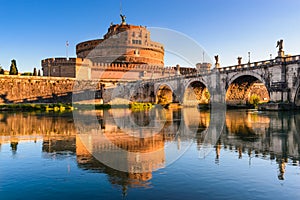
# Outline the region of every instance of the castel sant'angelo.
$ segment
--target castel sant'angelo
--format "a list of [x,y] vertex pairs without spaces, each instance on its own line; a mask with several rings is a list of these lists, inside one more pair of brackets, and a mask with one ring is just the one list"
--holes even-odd
[[179,69],[179,66],[175,67],[164,67],[164,48],[163,44],[151,40],[149,31],[143,26],[130,25],[126,23],[124,15],[121,15],[121,24],[111,24],[107,32],[103,37],[103,39],[98,39],[82,42],[76,45],[77,58],[48,58],[41,61],[43,73],[44,76],[59,77],[66,77],[86,79],[117,80],[123,79],[128,80],[148,79],[172,76],[177,74],[184,69]]

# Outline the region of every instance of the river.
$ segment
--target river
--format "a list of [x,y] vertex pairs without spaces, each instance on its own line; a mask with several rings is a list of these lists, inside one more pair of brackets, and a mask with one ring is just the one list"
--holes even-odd
[[181,109],[153,109],[149,111],[132,111],[128,109],[115,109],[95,111],[76,111],[68,113],[14,113],[4,112],[0,113],[0,195],[1,199],[243,199],[300,199],[300,112],[260,112],[253,110],[228,110],[224,113],[213,114],[208,111],[201,111],[191,108]]

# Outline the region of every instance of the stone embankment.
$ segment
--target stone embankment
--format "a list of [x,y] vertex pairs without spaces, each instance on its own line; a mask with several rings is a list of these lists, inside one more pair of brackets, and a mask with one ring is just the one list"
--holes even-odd
[[44,77],[22,76],[10,76],[0,75],[0,104],[32,103],[71,103],[72,99],[81,100],[89,100],[96,97],[100,95],[101,83],[95,80],[80,80],[69,78],[64,78]]

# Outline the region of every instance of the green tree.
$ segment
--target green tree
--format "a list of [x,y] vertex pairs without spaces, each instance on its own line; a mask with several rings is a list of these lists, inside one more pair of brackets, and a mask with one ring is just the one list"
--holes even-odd
[[38,76],[41,76],[41,72],[39,68],[38,72]]
[[255,109],[260,101],[260,97],[258,95],[254,94],[252,94],[250,98],[249,103],[255,107]]
[[22,76],[32,76],[32,72],[25,72],[20,75]]
[[8,73],[11,75],[18,75],[18,68],[17,70],[16,60],[12,59],[14,60],[11,60],[10,72]]
[[35,67],[33,71],[33,76],[37,76],[37,71]]
[[2,66],[0,66],[0,74],[4,74],[4,68],[3,70]]

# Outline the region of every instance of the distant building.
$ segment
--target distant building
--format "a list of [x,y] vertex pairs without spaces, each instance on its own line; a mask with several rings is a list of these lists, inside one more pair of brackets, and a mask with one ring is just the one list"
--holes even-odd
[[199,72],[203,72],[204,73],[210,71],[212,64],[211,63],[207,63],[203,62],[205,63],[198,63],[197,62],[196,67]]
[[121,78],[131,80],[136,80],[142,78],[157,78],[175,75],[176,71],[175,68],[164,68],[164,49],[163,45],[150,39],[150,33],[145,27],[126,24],[123,18],[121,24],[111,24],[107,32],[102,39],[91,40],[80,43],[76,45],[76,50],[77,58],[48,58],[41,61],[42,68],[44,76],[67,77],[90,79],[97,79],[118,80]]

